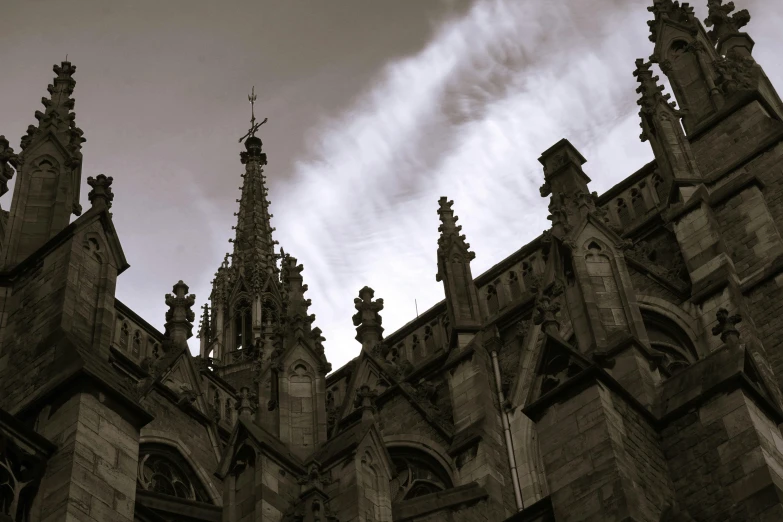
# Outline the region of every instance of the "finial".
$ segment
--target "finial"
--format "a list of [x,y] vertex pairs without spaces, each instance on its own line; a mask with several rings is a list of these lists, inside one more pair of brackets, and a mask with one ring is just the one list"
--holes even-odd
[[718,324],[713,327],[712,332],[714,336],[720,336],[721,341],[731,348],[735,348],[739,346],[739,340],[740,334],[735,325],[742,321],[740,314],[729,315],[728,309],[720,308],[716,313],[716,317]]
[[708,0],[708,15],[704,22],[707,27],[714,27],[707,34],[713,43],[717,43],[729,36],[739,33],[742,28],[750,21],[751,17],[748,10],[744,9],[731,14],[735,9],[735,3],[731,1],[723,5],[723,0]]
[[359,297],[354,299],[354,304],[357,311],[353,316],[352,320],[357,332],[356,340],[369,347],[382,339],[382,333],[384,329],[381,325],[383,320],[379,313],[384,307],[384,303],[382,298],[374,300],[374,290],[366,285],[359,292]]
[[90,177],[87,178],[87,183],[92,189],[88,195],[89,200],[93,207],[104,206],[108,209],[111,208],[112,202],[114,195],[111,190],[111,185],[113,181],[112,177],[108,177],[104,174],[99,174],[96,178]]
[[244,136],[239,139],[239,143],[240,143],[247,138],[254,138],[256,132],[260,126],[267,122],[268,118],[265,118],[261,123],[255,124],[256,121],[254,113],[254,104],[257,99],[257,95],[254,94],[254,85],[248,98],[251,104],[251,125],[249,130]]
[[192,337],[192,323],[195,318],[195,315],[191,308],[195,302],[196,295],[192,294],[188,295],[189,287],[181,280],[173,286],[173,294],[166,294],[165,301],[169,308],[166,314],[165,330],[173,342],[180,344],[186,344],[188,338]]

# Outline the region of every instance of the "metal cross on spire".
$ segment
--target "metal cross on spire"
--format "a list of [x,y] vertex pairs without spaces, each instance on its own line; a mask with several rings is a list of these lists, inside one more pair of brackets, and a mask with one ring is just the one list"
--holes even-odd
[[256,121],[254,113],[254,104],[257,99],[257,95],[254,94],[254,85],[248,98],[251,104],[251,126],[248,132],[244,136],[239,139],[239,144],[245,139],[249,137],[255,137],[256,132],[260,126],[267,122],[267,117],[261,122],[257,124],[254,122]]

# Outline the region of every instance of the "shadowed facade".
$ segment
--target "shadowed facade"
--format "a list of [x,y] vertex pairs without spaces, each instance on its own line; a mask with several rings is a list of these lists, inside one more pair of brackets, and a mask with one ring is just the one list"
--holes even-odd
[[[635,63],[642,140],[650,143],[655,159],[602,195],[591,192],[582,154],[565,138],[542,153],[542,196],[549,199],[551,228],[477,278],[471,272],[472,251],[461,232],[453,201],[440,198],[436,277],[444,286],[445,300],[385,337],[382,300],[368,285],[358,291],[353,319],[360,348],[358,357],[332,373],[306,292],[302,265],[274,241],[265,172],[267,161],[254,113],[239,156],[244,168],[232,251],[219,266],[195,333],[195,297],[181,280],[166,295],[165,332],[160,332],[115,298],[116,278],[129,267],[112,221],[112,177],[88,177],[90,209],[79,207],[83,133],[75,124],[73,64],[63,62],[17,152],[0,135],[0,196],[17,175],[10,211],[0,215],[0,522],[118,521],[309,522],[783,521],[783,392],[783,353],[780,330],[783,302],[783,103],[752,55],[753,40],[743,29],[751,15],[719,0],[710,0],[704,26],[685,2],[653,0],[649,25],[653,56]],[[664,92],[653,65],[669,78],[676,103]],[[199,356],[191,355],[186,341],[196,333],[201,342]]]

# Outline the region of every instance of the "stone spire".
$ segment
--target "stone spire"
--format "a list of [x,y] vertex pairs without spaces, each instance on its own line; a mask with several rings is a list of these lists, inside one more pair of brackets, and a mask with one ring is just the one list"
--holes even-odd
[[357,330],[356,340],[362,343],[363,349],[371,350],[374,346],[382,340],[383,327],[381,326],[382,318],[379,313],[383,308],[383,299],[373,300],[374,292],[372,288],[365,286],[359,292],[359,297],[354,299],[355,308],[357,311],[352,318],[353,323]]
[[468,338],[480,330],[482,321],[480,313],[478,294],[469,264],[475,257],[475,253],[469,250],[470,245],[465,240],[465,235],[460,234],[462,227],[456,224],[458,217],[454,215],[453,202],[444,197],[440,197],[438,213],[441,223],[438,229],[440,233],[437,252],[438,266],[436,280],[443,282],[449,317],[448,340],[451,346],[458,344],[459,334],[463,334],[463,341],[467,342]]
[[654,0],[653,5],[647,9],[654,14],[654,20],[648,22],[651,32],[650,38],[655,44],[650,60],[660,65],[661,70],[668,78],[679,106],[683,113],[682,124],[688,134],[696,129],[699,125],[722,107],[725,101],[722,94],[716,85],[717,76],[713,64],[720,58],[702,24],[694,14],[693,8],[688,4],[670,0]]
[[[438,242],[438,254],[439,258],[445,256],[450,258],[455,255],[464,261],[469,262],[475,258],[475,253],[469,250],[470,244],[465,241],[466,236],[460,233],[462,226],[456,224],[459,218],[454,213],[452,207],[454,202],[449,200],[445,196],[439,199],[439,206],[438,213],[442,224],[438,228],[440,235]],[[439,265],[439,269],[436,279],[439,283],[443,276]]]
[[181,279],[178,283],[173,286],[173,295],[168,293],[165,297],[165,301],[169,308],[166,314],[165,334],[171,341],[173,349],[184,344],[186,346],[187,341],[192,335],[192,323],[196,317],[191,308],[195,302],[195,294],[187,295],[189,288]]
[[[71,96],[75,86],[75,81],[72,77],[76,69],[69,61],[63,61],[60,66],[54,65],[53,70],[57,75],[52,83],[47,88],[50,98],[42,97],[41,102],[45,108],[45,112],[35,111],[35,118],[39,121],[38,126],[29,126],[26,135],[21,138],[22,155],[39,138],[49,131],[54,133],[71,156],[72,162],[76,163],[81,161],[81,144],[86,141],[83,137],[83,132],[75,125],[74,100]],[[78,203],[78,196],[75,201]]]
[[[276,242],[272,239],[273,228],[270,221],[273,216],[269,212],[268,192],[263,168],[267,163],[267,156],[262,150],[262,141],[254,134],[267,119],[257,124],[252,111],[250,131],[239,141],[245,140],[246,151],[241,152],[240,157],[245,167],[237,216],[236,235],[233,241],[234,246],[232,263],[248,281],[255,281],[254,286],[260,286],[268,275],[276,271],[274,246]],[[252,110],[256,97],[254,93],[249,98]]]
[[651,68],[652,63],[637,58],[634,74],[640,84],[636,90],[641,96],[637,102],[640,107],[640,114],[642,132],[639,138],[643,141],[649,141],[660,169],[665,177],[671,180],[695,180],[701,177],[688,141],[680,124],[680,120],[683,115],[681,111],[677,110],[674,102],[670,102],[671,95],[663,93],[664,87],[658,84],[659,77],[653,75]]
[[[25,259],[51,238],[68,226],[71,214],[81,215],[80,196],[83,133],[75,124],[73,91],[75,86],[73,75],[76,68],[69,62],[65,61],[53,67],[56,76],[48,88],[49,96],[40,100],[46,110],[34,112],[39,124],[29,126],[26,135],[22,137],[19,155],[2,161],[2,178],[8,178],[8,163],[17,170],[17,181],[10,210],[3,256],[5,266],[13,266]],[[3,155],[12,154],[2,143]],[[48,180],[42,186],[40,179]]]

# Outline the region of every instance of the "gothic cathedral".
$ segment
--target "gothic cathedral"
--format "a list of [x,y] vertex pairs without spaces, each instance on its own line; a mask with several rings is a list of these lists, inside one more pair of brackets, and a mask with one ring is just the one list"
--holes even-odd
[[[264,169],[267,163],[254,118],[240,155],[245,170],[232,250],[218,268],[196,331],[194,297],[180,280],[166,296],[165,332],[158,331],[115,297],[116,278],[129,267],[112,221],[112,177],[88,177],[90,209],[80,208],[83,133],[74,123],[74,65],[63,61],[17,152],[0,136],[0,195],[16,174],[11,208],[0,216],[0,522],[567,522],[782,521],[783,517],[783,187],[783,103],[752,53],[754,40],[743,30],[751,15],[722,0],[710,0],[704,26],[686,2],[650,0],[652,56],[635,64],[642,141],[650,143],[655,159],[602,195],[591,192],[582,154],[564,138],[542,153],[542,197],[548,198],[551,228],[477,278],[453,202],[441,197],[436,275],[446,299],[396,331],[384,336],[382,299],[369,286],[358,290],[353,321],[361,348],[355,360],[332,372],[306,294],[302,265],[274,241]],[[667,76],[677,103],[671,102],[651,68],[653,64]],[[199,357],[190,354],[186,341],[195,333],[201,341]]]

